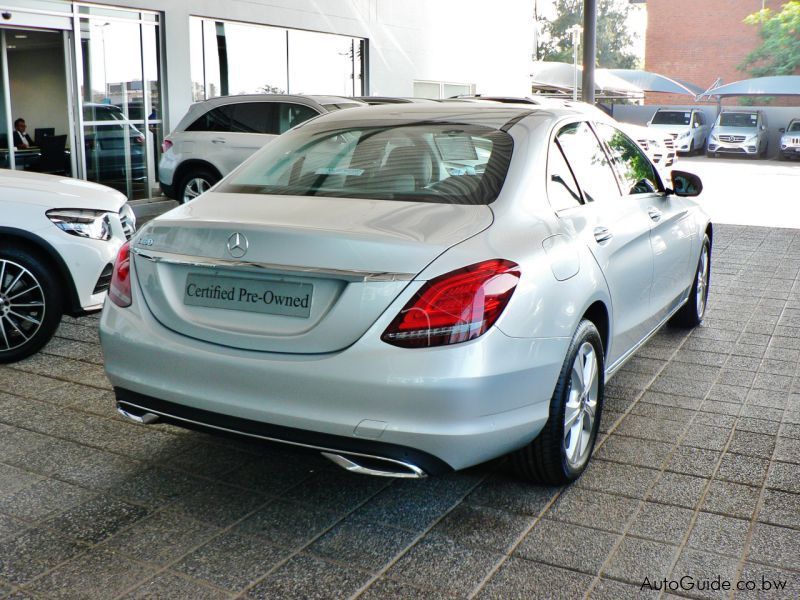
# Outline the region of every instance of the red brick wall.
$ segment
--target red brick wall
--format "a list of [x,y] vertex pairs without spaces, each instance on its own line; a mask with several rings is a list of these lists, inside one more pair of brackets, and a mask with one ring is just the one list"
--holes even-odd
[[[648,17],[645,54],[645,69],[690,82],[707,89],[720,76],[724,84],[749,78],[748,73],[736,69],[744,57],[759,45],[760,41],[756,27],[743,23],[744,17],[761,9],[762,0],[647,0],[647,13]],[[690,97],[665,94],[647,94],[646,103],[685,104]],[[766,0],[765,7],[779,11],[785,0]],[[737,99],[729,99],[725,103],[737,103]]]

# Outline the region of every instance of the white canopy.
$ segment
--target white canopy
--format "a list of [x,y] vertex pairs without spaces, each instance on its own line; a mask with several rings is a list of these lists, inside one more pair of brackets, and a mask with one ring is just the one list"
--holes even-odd
[[743,96],[755,96],[759,95],[774,96],[800,95],[800,76],[771,76],[743,80],[720,86],[706,91],[701,95],[710,97]]
[[[572,64],[558,62],[534,61],[531,76],[534,87],[557,90],[562,92],[571,91],[574,86],[575,69]],[[595,72],[595,92],[628,95],[642,95],[642,89],[607,71],[600,69]],[[581,89],[582,67],[578,65],[578,89]]]

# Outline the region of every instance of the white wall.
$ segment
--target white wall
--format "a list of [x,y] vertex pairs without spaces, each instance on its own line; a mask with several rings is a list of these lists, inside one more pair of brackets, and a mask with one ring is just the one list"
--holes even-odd
[[530,95],[529,77],[533,38],[533,0],[504,0],[497,2],[486,0],[225,0],[118,0],[95,3],[163,11],[167,76],[165,90],[168,96],[167,130],[181,118],[191,102],[189,39],[189,15],[312,30],[367,38],[369,42],[369,92],[374,95],[412,96],[414,80],[431,80],[475,84],[478,94]]
[[[54,49],[8,50],[9,79],[11,94],[11,122],[21,117],[25,119],[29,135],[34,138],[35,128],[54,127],[56,135],[68,134],[68,116],[65,71],[62,45]],[[61,38],[59,34],[58,39],[60,44]]]

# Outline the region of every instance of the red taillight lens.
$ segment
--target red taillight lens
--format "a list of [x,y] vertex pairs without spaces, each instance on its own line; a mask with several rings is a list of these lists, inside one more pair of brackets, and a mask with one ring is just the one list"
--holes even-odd
[[115,263],[109,290],[109,298],[115,304],[121,307],[128,307],[132,304],[130,274],[130,246],[127,241],[120,249]]
[[443,275],[429,281],[417,292],[385,331],[381,339],[390,344],[402,347],[413,348],[437,346],[464,342],[478,337],[487,331],[496,321],[508,303],[520,278],[519,266],[515,262],[499,259],[494,259],[472,265]]
[[168,139],[164,139],[161,145],[162,151],[164,153],[168,151],[173,145],[172,141]]

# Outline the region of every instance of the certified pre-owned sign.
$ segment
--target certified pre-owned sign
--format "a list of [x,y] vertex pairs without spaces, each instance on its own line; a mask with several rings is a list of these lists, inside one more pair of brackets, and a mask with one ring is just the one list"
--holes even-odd
[[183,302],[188,305],[231,310],[237,310],[306,318],[310,315],[313,288],[311,284],[269,280],[205,275],[190,273],[187,277]]

